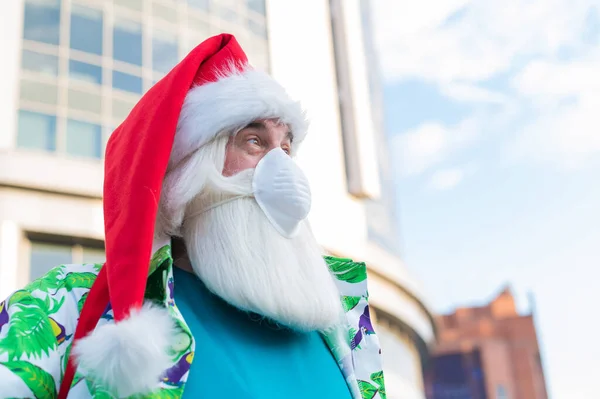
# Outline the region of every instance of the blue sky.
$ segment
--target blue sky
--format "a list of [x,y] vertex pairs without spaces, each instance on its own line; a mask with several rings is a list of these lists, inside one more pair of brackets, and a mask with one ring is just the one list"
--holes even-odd
[[386,120],[395,166],[404,259],[409,269],[420,279],[436,311],[445,312],[458,305],[480,304],[490,299],[507,283],[511,284],[523,312],[528,310],[527,293],[532,292],[536,299],[537,321],[549,389],[552,399],[583,399],[600,397],[596,382],[600,349],[595,333],[600,329],[597,306],[600,302],[600,63],[600,0],[522,0],[490,1],[448,0],[440,1],[375,0],[376,35],[385,82]]

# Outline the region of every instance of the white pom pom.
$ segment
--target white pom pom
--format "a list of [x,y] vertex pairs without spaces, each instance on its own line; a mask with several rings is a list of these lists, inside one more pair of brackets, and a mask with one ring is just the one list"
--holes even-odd
[[92,380],[96,381],[120,398],[132,395],[149,393],[157,388],[160,378],[171,365],[172,360],[169,354],[171,343],[175,334],[175,326],[166,309],[146,304],[140,310],[131,312],[130,317],[115,324],[108,324],[97,328],[91,334],[77,342],[73,350],[79,371]]

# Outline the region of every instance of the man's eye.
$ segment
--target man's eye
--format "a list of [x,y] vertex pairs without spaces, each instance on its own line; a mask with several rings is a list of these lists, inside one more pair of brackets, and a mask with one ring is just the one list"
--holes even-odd
[[290,148],[282,148],[283,151],[288,155],[290,155]]
[[251,138],[247,140],[248,143],[254,145],[259,145],[259,143],[258,139],[254,138]]

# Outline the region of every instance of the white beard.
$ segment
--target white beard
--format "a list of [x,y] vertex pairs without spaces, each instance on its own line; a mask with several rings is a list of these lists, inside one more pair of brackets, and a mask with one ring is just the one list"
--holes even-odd
[[244,311],[256,313],[289,328],[301,331],[326,331],[342,322],[343,314],[339,294],[327,265],[323,258],[323,254],[306,221],[302,223],[299,233],[294,239],[283,238],[270,223],[254,199],[248,197],[236,199],[201,212],[234,195],[248,194],[251,183],[251,171],[245,171],[238,175],[226,178],[213,173],[210,179],[211,187],[220,187],[216,189],[205,188],[202,194],[189,204],[181,231],[193,269],[209,290],[230,304]]

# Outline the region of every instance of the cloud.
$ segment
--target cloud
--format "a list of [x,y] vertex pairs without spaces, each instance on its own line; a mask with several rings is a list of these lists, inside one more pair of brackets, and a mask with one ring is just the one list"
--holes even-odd
[[479,120],[474,118],[464,120],[457,125],[449,127],[433,122],[427,122],[408,132],[398,134],[392,137],[392,153],[394,154],[395,166],[401,176],[414,176],[422,173],[445,160],[453,152],[465,146],[477,138]]
[[528,159],[571,169],[583,167],[592,160],[600,157],[600,73],[600,50],[594,54],[589,54],[576,61],[566,62],[532,61],[512,81],[512,85],[518,92],[522,99],[532,105],[536,112],[532,120],[520,129],[515,139],[508,147],[511,153],[522,159]]
[[441,92],[446,96],[456,101],[475,103],[481,103],[504,104],[508,102],[509,100],[507,96],[493,91],[482,88],[472,84],[464,83],[455,83],[457,82],[447,84],[441,87]]
[[[600,156],[598,99],[600,95],[600,28],[598,24],[598,0],[552,0],[544,1],[514,0],[498,1],[450,0],[442,2],[397,0],[374,0],[377,42],[385,79],[389,82],[417,79],[435,84],[446,98],[471,105],[474,113],[467,119],[470,123],[470,136],[494,141],[491,136],[504,130],[502,138],[494,144],[499,150],[507,152],[513,160],[541,162],[569,168],[581,167]],[[423,125],[394,139],[394,148],[401,159],[399,166],[403,175],[417,175],[453,156],[466,145],[475,144],[474,140],[461,141],[455,137],[464,127],[445,126],[424,120]],[[486,83],[500,76],[508,83],[492,88]]]
[[593,94],[581,95],[570,104],[556,107],[549,106],[543,113],[521,129],[515,139],[508,147],[510,153],[518,158],[555,165],[569,169],[577,169],[587,165],[594,159],[600,159],[600,92]]
[[465,170],[458,168],[451,168],[438,171],[434,173],[430,180],[429,186],[435,190],[447,190],[453,188],[460,183],[463,179],[465,175]]
[[562,48],[570,46],[578,42],[588,29],[582,22],[586,20],[590,7],[596,4],[598,0],[553,0],[543,1],[515,0],[497,1],[493,0],[473,1],[459,0],[414,2],[409,0],[374,0],[374,17],[377,22],[375,35],[377,39],[383,72],[387,80],[399,80],[412,77],[420,77],[427,80],[445,83],[460,81],[478,82],[508,70],[521,58],[534,56],[541,57],[554,55]]
[[592,56],[580,60],[565,62],[552,62],[541,60],[532,61],[517,75],[513,79],[511,83],[514,89],[518,91],[522,96],[528,97],[534,100],[543,98],[554,97],[562,97],[582,94],[600,91],[600,56]]
[[400,159],[400,170],[401,174],[410,175],[419,173],[441,160],[448,149],[448,131],[443,126],[433,123],[426,123],[412,131],[396,136],[395,145],[396,153]]

